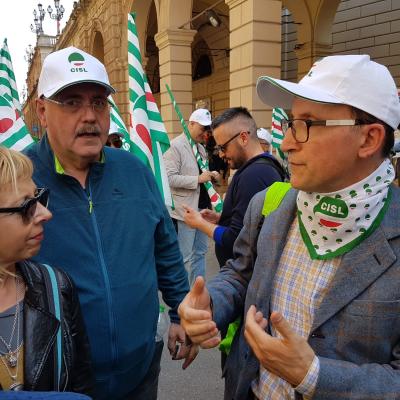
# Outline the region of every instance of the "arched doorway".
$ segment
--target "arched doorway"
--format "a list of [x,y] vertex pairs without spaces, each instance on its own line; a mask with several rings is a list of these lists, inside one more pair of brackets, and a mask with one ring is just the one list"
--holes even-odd
[[98,31],[96,31],[94,37],[92,50],[92,54],[104,64],[104,43],[102,34]]

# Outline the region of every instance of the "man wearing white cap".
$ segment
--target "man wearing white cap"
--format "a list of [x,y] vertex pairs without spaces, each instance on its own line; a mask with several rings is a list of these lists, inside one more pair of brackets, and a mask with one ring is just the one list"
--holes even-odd
[[120,131],[118,126],[114,121],[110,120],[110,126],[107,140],[106,145],[107,146],[115,148],[121,148],[123,143],[122,140],[124,136]]
[[264,151],[265,152],[269,152],[272,141],[272,136],[270,132],[267,129],[263,128],[258,128],[257,131],[257,136],[262,148]]
[[[37,260],[57,266],[67,271],[76,283],[89,338],[97,384],[96,399],[156,399],[158,378],[163,341],[155,342],[156,327],[159,312],[158,289],[162,292],[164,301],[171,307],[170,351],[175,354],[175,341],[183,342],[184,334],[175,310],[189,288],[174,229],[152,174],[146,166],[130,153],[105,147],[110,125],[110,109],[107,96],[115,91],[110,84],[104,65],[91,55],[72,47],[49,54],[44,61],[38,85],[37,113],[42,125],[47,131],[42,140],[27,151],[35,166],[34,179],[38,186],[50,188],[53,223],[46,227],[46,237]],[[184,345],[176,358],[187,357],[186,366],[192,356]]]
[[[199,210],[211,208],[210,198],[203,183],[219,176],[218,171],[201,171],[190,143],[185,134],[183,133],[171,141],[171,145],[164,156],[166,169],[174,202],[174,209],[170,210],[170,215],[175,221],[177,229],[179,245],[183,258],[185,267],[189,275],[189,283],[192,284],[197,276],[205,277],[206,265],[206,255],[208,247],[208,236],[198,229],[192,228],[185,224],[184,219],[185,212],[183,205]],[[203,145],[206,133],[211,130],[210,126],[212,121],[210,111],[206,109],[196,109],[189,118],[188,127],[191,138],[195,143],[199,154],[205,161],[207,157],[206,151]]]
[[218,331],[241,315],[243,321],[235,338],[226,365],[226,398],[233,399],[380,399],[399,398],[400,388],[400,190],[392,185],[394,171],[388,157],[394,141],[393,133],[400,121],[400,105],[394,81],[386,67],[371,61],[368,55],[329,56],[315,63],[309,72],[298,84],[264,76],[258,80],[257,91],[262,100],[270,106],[291,109],[293,118],[282,123],[283,138],[281,149],[288,153],[292,187],[278,208],[267,217],[260,229],[259,224],[265,193],[257,194],[248,207],[244,227],[235,244],[236,259],[229,263],[207,286],[199,279],[179,308],[182,324],[193,341],[205,347],[213,347],[219,343]]

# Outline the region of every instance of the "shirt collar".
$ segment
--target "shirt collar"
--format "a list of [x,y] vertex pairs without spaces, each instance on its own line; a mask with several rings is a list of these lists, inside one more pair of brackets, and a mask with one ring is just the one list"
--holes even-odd
[[[55,170],[57,174],[64,175],[65,173],[65,171],[63,167],[55,154],[54,155],[54,164]],[[105,162],[105,155],[104,150],[102,150],[100,159],[98,162],[102,164],[106,163]]]

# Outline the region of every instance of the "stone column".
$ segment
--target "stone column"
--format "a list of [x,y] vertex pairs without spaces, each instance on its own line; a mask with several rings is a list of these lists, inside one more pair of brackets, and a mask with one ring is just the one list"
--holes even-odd
[[281,69],[281,24],[282,2],[275,0],[224,0],[229,7],[230,39],[230,106],[243,106],[247,107],[255,119],[258,126],[271,126],[271,108],[260,101],[257,95],[255,88],[258,77],[262,75],[269,75],[279,78]]
[[193,109],[192,100],[192,75],[191,52],[191,45],[196,32],[195,30],[173,29],[167,29],[155,35],[155,41],[159,51],[160,79],[160,93],[161,113],[168,133],[171,139],[182,132],[182,128],[166,89],[165,83],[170,87],[185,119],[187,121]]

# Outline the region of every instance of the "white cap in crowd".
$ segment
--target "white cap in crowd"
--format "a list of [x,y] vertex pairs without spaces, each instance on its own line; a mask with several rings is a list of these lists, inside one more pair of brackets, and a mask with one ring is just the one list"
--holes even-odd
[[294,96],[319,103],[342,104],[352,106],[370,114],[396,129],[400,122],[400,103],[395,83],[387,67],[370,60],[370,55],[338,55],[326,57],[314,63],[308,74],[297,83],[285,81],[266,76],[259,77],[257,84],[257,92],[262,101],[270,106],[291,109]]
[[257,131],[257,135],[258,139],[263,140],[269,144],[273,143],[272,142],[272,136],[270,132],[267,129],[263,128],[258,128]]
[[70,47],[51,53],[44,60],[38,84],[38,97],[44,96],[51,97],[67,87],[80,83],[95,83],[105,87],[109,93],[115,93],[115,89],[110,85],[107,73],[103,64],[97,59],[91,55],[75,47]]
[[209,110],[203,108],[199,108],[194,111],[191,115],[189,119],[189,121],[197,122],[198,123],[203,126],[210,126],[212,122],[211,114]]
[[121,132],[120,131],[118,126],[114,121],[110,120],[110,124],[109,133],[108,133],[109,135],[114,134],[116,134],[122,138],[124,137],[124,134]]

